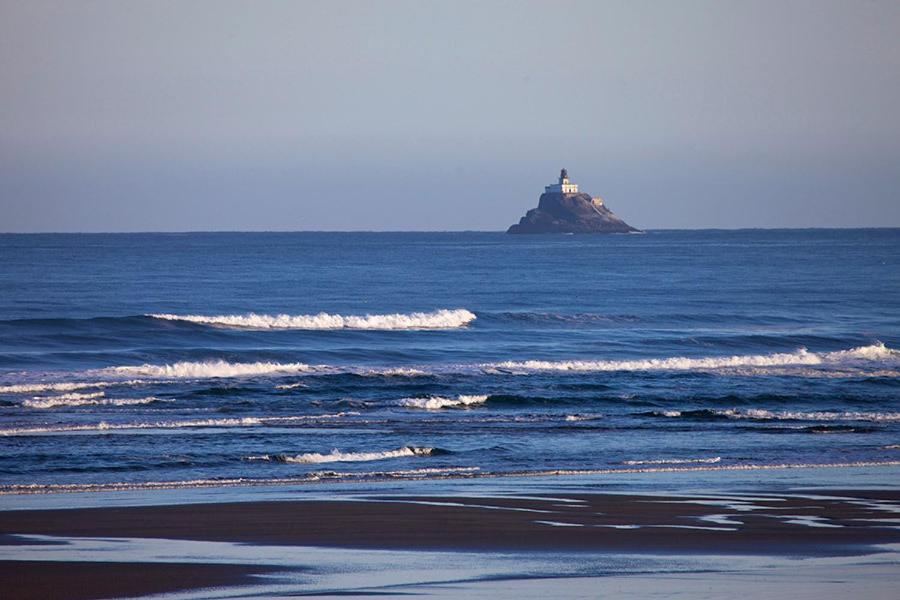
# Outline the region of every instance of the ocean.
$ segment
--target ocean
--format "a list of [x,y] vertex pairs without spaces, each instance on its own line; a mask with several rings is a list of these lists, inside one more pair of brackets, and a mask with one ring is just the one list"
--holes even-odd
[[499,233],[245,233],[0,235],[0,493],[12,493],[464,478],[651,471],[718,471],[768,469],[780,466],[893,465],[900,463],[900,229],[838,230],[653,231],[632,235],[511,236]]

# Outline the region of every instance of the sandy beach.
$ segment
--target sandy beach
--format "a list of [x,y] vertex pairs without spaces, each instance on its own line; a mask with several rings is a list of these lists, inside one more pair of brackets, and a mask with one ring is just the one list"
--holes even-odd
[[269,572],[273,569],[234,565],[160,563],[71,562],[0,561],[0,581],[4,581],[3,594],[5,598],[32,599],[65,598],[74,600],[100,598],[132,597],[171,592],[188,589],[198,589],[243,584],[250,580],[249,575]]
[[[569,493],[539,497],[483,497],[427,495],[400,495],[334,500],[274,501],[0,512],[0,532],[8,545],[42,538],[17,538],[36,535],[58,538],[131,538],[243,543],[264,546],[505,553],[565,552],[744,555],[807,557],[860,555],[873,551],[873,545],[900,542],[900,531],[895,527],[900,491],[844,490],[805,494],[722,494],[671,496]],[[292,570],[273,566],[137,563],[76,563],[0,561],[5,598],[36,598],[77,587],[78,593],[64,597],[105,598],[253,583],[252,575]]]

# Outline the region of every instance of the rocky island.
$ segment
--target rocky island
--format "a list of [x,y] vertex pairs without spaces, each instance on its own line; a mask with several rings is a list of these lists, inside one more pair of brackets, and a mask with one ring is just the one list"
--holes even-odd
[[578,191],[578,185],[571,182],[566,169],[562,169],[558,183],[544,187],[545,191],[540,197],[537,208],[529,210],[526,215],[508,229],[506,233],[517,234],[560,233],[624,233],[639,232],[639,230],[627,224],[606,207],[603,200]]

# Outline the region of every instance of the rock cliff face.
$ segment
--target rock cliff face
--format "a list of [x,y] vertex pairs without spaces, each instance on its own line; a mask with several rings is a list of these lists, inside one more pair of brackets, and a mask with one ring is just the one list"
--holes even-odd
[[529,210],[526,215],[508,229],[507,233],[516,234],[551,233],[623,233],[638,232],[639,230],[627,224],[606,207],[599,198],[595,199],[584,193],[556,193],[548,192],[541,195],[537,208]]

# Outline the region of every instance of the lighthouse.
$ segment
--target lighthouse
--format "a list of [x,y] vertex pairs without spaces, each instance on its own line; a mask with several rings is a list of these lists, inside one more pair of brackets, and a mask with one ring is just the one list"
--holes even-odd
[[557,184],[545,186],[545,193],[551,193],[574,194],[578,193],[578,185],[571,182],[568,177],[567,169],[562,168],[560,174]]
[[579,186],[569,180],[567,169],[562,168],[557,183],[545,186],[539,199],[537,208],[529,210],[519,222],[508,229],[508,233],[515,234],[544,233],[628,233],[640,231],[623,221],[607,208],[602,199],[579,191]]

